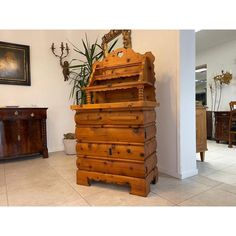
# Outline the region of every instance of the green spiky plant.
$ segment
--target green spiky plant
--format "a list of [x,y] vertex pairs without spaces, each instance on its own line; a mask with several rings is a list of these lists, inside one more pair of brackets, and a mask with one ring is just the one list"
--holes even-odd
[[[97,43],[97,39],[92,45],[88,40],[87,35],[85,35],[85,40],[82,39],[83,48],[81,50],[76,46],[70,42],[73,47],[74,47],[74,51],[77,52],[82,59],[73,59],[71,60],[69,68],[70,72],[69,76],[70,84],[72,84],[72,90],[71,88],[70,98],[74,98],[74,103],[82,105],[82,104],[86,104],[86,94],[84,90],[82,88],[87,86],[89,82],[89,78],[92,72],[92,66],[94,62],[100,60],[104,57],[104,53],[101,46]],[[118,40],[117,38],[109,47],[107,52],[111,52]],[[71,65],[76,61],[80,63],[80,64],[75,65]]]

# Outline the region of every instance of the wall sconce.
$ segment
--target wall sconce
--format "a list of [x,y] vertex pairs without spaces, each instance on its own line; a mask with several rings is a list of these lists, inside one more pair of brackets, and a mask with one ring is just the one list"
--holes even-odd
[[69,53],[70,50],[67,43],[65,47],[64,46],[63,42],[61,42],[61,46],[60,47],[61,51],[60,55],[55,53],[56,48],[54,47],[54,43],[52,43],[51,48],[52,53],[57,57],[58,57],[60,62],[60,66],[61,66],[63,70],[62,70],[64,78],[64,81],[68,81],[70,72],[69,69],[69,63],[68,61],[64,61],[63,63],[63,59],[67,57]]

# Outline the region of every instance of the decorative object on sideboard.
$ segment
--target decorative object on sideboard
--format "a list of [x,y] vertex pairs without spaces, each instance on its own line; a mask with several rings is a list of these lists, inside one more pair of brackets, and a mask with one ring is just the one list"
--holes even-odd
[[64,150],[67,155],[75,155],[76,153],[76,140],[75,133],[68,133],[64,134],[63,145],[64,143]]
[[232,80],[232,73],[222,70],[220,75],[215,75],[213,79],[213,83],[211,83],[209,84],[211,95],[211,111],[218,111],[219,109],[222,97],[222,90],[224,85],[229,85],[231,80]]
[[29,86],[31,85],[30,74],[30,47],[26,45],[15,44],[6,42],[0,42],[0,84],[17,85],[25,85]]

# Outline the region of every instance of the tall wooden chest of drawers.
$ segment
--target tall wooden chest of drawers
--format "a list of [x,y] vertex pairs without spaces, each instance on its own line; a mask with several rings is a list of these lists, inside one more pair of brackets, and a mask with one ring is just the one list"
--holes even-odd
[[131,187],[131,194],[143,196],[147,196],[150,190],[150,182],[155,183],[158,177],[156,150],[157,146],[156,139],[156,127],[155,123],[156,119],[155,107],[158,105],[155,98],[154,56],[149,52],[143,55],[136,53],[131,49],[124,49],[122,48],[110,53],[103,61],[94,63],[89,85],[85,90],[87,95],[87,104],[80,106],[71,106],[76,112],[75,116],[77,144],[76,148],[77,152],[77,184],[84,185],[90,185],[90,180],[101,181],[120,184],[129,184]]
[[0,159],[8,159],[32,155],[37,154],[42,154],[44,158],[48,157],[47,141],[46,132],[46,121],[47,113],[46,115],[47,108],[0,108]]

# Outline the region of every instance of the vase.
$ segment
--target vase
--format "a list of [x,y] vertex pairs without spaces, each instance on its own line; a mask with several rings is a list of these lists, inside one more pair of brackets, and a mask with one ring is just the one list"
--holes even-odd
[[67,155],[75,155],[76,153],[76,139],[65,139],[63,140],[64,146],[64,150]]

